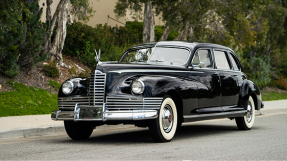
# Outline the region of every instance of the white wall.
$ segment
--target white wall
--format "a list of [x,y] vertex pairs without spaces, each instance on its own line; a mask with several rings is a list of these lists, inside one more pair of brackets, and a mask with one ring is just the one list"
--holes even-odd
[[[103,24],[107,23],[109,25],[114,26],[118,25],[119,26],[123,26],[122,24],[115,21],[111,19],[108,19],[108,15],[113,18],[116,19],[116,14],[115,16],[114,10],[117,0],[99,0],[101,1],[94,0],[90,0],[90,6],[91,4],[96,12],[96,13],[90,20],[87,24],[91,26],[95,26],[97,24]],[[40,7],[43,7],[43,12],[41,20],[44,21],[46,20],[46,0],[40,0],[39,3]],[[127,15],[124,17],[119,18],[118,21],[119,21],[125,24],[126,21],[133,21],[133,20],[130,15],[130,12],[127,12]],[[60,0],[53,0],[53,2],[51,6],[52,12],[52,17],[54,13]],[[155,25],[163,25],[163,24],[159,17],[156,17],[155,20]],[[45,3],[44,7],[43,4],[43,3]]]

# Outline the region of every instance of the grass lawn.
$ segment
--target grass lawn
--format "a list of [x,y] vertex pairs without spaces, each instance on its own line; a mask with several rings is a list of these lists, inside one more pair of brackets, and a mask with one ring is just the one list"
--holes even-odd
[[15,82],[10,81],[11,86],[16,91],[6,92],[0,92],[0,117],[7,116],[15,116],[28,115],[47,114],[51,114],[52,110],[57,110],[57,94],[52,94],[46,90],[33,87],[28,87],[22,84]]
[[278,93],[273,91],[271,92],[263,92],[262,96],[262,100],[265,101],[280,100],[287,99],[287,93],[284,92],[280,93]]

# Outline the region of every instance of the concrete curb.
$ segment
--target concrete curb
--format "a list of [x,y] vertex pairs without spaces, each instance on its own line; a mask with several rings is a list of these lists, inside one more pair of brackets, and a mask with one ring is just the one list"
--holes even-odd
[[65,130],[63,126],[54,126],[56,127],[52,127],[34,128],[20,129],[12,130],[8,131],[0,132],[0,139],[15,138],[28,138],[32,137],[47,136],[57,135],[61,134],[65,134]]

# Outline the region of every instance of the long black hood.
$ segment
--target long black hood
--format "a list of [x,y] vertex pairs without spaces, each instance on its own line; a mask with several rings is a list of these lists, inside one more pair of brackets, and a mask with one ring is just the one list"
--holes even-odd
[[[136,63],[138,64],[132,63],[120,63],[111,62],[107,63],[99,63],[96,67],[92,72],[94,72],[94,70],[98,70],[104,73],[106,73],[106,94],[107,96],[116,95],[127,95],[125,94],[132,95],[130,86],[132,81],[140,77],[149,76],[166,76],[179,77],[183,78],[187,76],[182,76],[190,69],[188,69],[183,66],[177,66],[157,64],[152,64],[142,63],[144,64]],[[146,96],[150,96],[151,92],[146,92],[142,95]],[[147,86],[148,86],[149,82],[145,82]],[[153,83],[156,83],[155,79]],[[147,90],[149,87],[146,87]],[[155,85],[151,85],[149,86],[153,86]]]

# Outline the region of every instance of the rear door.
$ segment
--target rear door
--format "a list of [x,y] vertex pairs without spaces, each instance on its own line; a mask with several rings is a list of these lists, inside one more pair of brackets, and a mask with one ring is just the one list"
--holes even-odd
[[214,51],[215,65],[220,77],[221,93],[221,101],[220,105],[223,109],[225,111],[229,111],[229,108],[233,108],[232,107],[237,105],[239,97],[238,76],[241,73],[234,71],[234,70],[231,59],[230,58],[230,52],[226,50],[214,49]]

